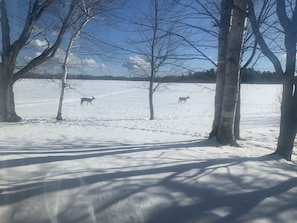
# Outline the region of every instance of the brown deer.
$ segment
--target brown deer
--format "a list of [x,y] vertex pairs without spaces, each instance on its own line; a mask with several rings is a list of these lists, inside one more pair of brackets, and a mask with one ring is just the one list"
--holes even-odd
[[88,103],[92,104],[92,100],[96,99],[94,98],[96,97],[88,98],[83,97],[82,99],[81,97],[81,103],[82,105],[84,101],[85,102],[88,104]]

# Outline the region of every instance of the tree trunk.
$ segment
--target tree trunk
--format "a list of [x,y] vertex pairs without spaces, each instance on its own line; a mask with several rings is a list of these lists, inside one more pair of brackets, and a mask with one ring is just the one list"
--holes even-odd
[[[291,160],[292,150],[293,150],[297,127],[297,83],[295,77],[294,77],[296,65],[296,40],[297,36],[296,31],[296,22],[293,27],[293,23],[290,23],[291,26],[285,27],[286,34],[285,38],[286,56],[286,70],[284,75],[285,79],[283,85],[283,90],[281,106],[281,111],[280,130],[277,147],[275,153],[279,154],[287,160]],[[283,15],[280,11],[279,14]]]
[[21,120],[21,117],[18,116],[15,111],[14,93],[13,90],[13,80],[9,77],[13,76],[3,68],[5,67],[2,63],[0,70],[0,121],[3,122],[16,122]]
[[[21,120],[21,117],[18,116],[15,111],[14,93],[13,90],[13,83],[0,80],[0,85],[0,121],[3,122],[16,122]],[[1,78],[4,79],[6,78]]]
[[61,79],[62,84],[61,89],[59,104],[58,110],[56,118],[58,121],[63,119],[62,116],[62,110],[64,97],[66,85],[67,83],[68,67],[67,67],[69,59],[71,49],[74,41],[76,37],[74,34],[71,38],[67,48],[66,53],[63,64],[63,71]]
[[150,120],[154,120],[154,113],[153,98],[153,92],[154,94],[153,89],[153,85],[154,83],[151,79],[149,89],[149,99],[150,115]]
[[56,118],[56,120],[60,120],[64,119],[62,117],[62,111],[64,96],[66,86],[66,80],[64,81],[63,79],[62,81],[61,91],[60,95],[59,104],[57,115]]
[[236,139],[240,139],[240,126],[241,110],[241,82],[239,79],[239,84],[238,95],[237,104],[235,114],[235,122],[234,131],[235,137]]
[[58,110],[56,118],[58,121],[63,119],[62,116],[62,112],[65,89],[67,84],[67,79],[68,71],[67,66],[70,54],[70,51],[75,38],[71,38],[70,42],[67,49],[63,65],[63,71],[61,79],[62,84],[61,89],[59,104]]
[[283,86],[283,90],[281,108],[280,130],[277,147],[275,153],[279,154],[287,160],[291,160],[291,156],[294,145],[295,137],[296,137],[297,125],[297,93],[296,84],[292,84],[287,81]]
[[216,84],[215,103],[214,122],[213,120],[212,130],[210,134],[209,133],[209,138],[211,138],[217,135],[220,120],[221,116],[222,106],[224,87],[226,58],[228,43],[228,38],[230,25],[231,11],[231,3],[230,5],[231,0],[222,0],[221,5],[221,15],[219,27],[218,48],[218,59],[216,77]]
[[244,12],[246,12],[247,4],[246,0],[235,0],[234,3],[235,7],[233,9],[232,22],[229,36],[228,41],[228,47],[226,61],[226,68],[224,89],[222,109],[220,122],[218,130],[217,139],[218,142],[224,144],[237,145],[235,136],[234,131],[235,115],[238,97],[239,83],[240,65],[242,50],[244,31],[245,27],[246,15]]
[[56,119],[58,120],[62,120],[62,111],[65,89],[67,85],[68,67],[68,63],[72,47],[76,38],[80,35],[81,31],[87,24],[90,20],[90,17],[88,13],[88,9],[84,8],[86,18],[84,20],[79,26],[75,32],[71,37],[67,48],[66,53],[63,64],[63,73],[61,79],[62,84],[60,96],[59,105]]

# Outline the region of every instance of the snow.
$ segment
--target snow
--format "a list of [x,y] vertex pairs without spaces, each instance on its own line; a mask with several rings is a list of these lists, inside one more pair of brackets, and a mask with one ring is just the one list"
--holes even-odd
[[[206,223],[235,222],[264,223],[295,222],[297,218],[297,179],[296,152],[292,157],[293,161],[289,162],[270,154],[274,152],[277,143],[279,120],[279,102],[281,87],[277,85],[242,85],[241,147],[221,146],[213,140],[207,140],[213,117],[215,84],[164,84],[159,91],[155,93],[155,120],[149,121],[148,92],[143,82],[106,81],[70,81],[74,89],[66,91],[63,113],[64,121],[55,121],[60,90],[56,83],[46,80],[21,80],[15,84],[16,111],[24,119],[18,123],[0,123],[0,223],[71,223],[75,222],[90,223],[186,223],[201,222]],[[80,97],[96,97],[92,105],[80,104]],[[177,101],[180,96],[191,97],[186,103],[178,105]]]

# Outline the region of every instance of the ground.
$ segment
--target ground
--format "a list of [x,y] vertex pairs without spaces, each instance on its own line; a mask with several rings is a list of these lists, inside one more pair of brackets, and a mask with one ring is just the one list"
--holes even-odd
[[[242,85],[242,118],[240,147],[221,146],[213,140],[207,140],[213,116],[214,84],[176,84],[164,85],[155,95],[155,108],[156,120],[149,121],[148,94],[145,83],[137,82],[103,81],[72,81],[75,90],[67,90],[63,111],[64,121],[55,121],[58,105],[59,87],[56,83],[42,80],[22,80],[16,84],[15,89],[17,113],[24,118],[20,123],[0,123],[0,222],[27,223],[66,223],[70,222],[97,223],[150,223],[237,222],[261,222],[265,223],[294,222],[297,217],[297,178],[296,155],[294,151],[292,163],[272,154],[276,146],[279,121],[279,105],[280,85]],[[80,97],[96,97],[92,105],[80,105]],[[181,96],[190,97],[186,103],[179,104],[177,99]]]

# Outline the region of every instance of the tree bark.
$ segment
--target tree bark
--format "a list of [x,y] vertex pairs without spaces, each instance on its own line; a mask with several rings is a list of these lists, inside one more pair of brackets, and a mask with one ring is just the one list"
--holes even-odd
[[62,113],[63,103],[65,91],[66,85],[66,80],[65,80],[62,78],[63,79],[62,82],[60,97],[59,102],[58,110],[56,118],[56,120],[61,121],[59,120],[63,120]]
[[21,117],[18,116],[15,111],[15,105],[14,98],[13,85],[14,83],[12,79],[12,71],[5,69],[9,66],[5,66],[2,64],[0,64],[0,120],[1,122],[5,121],[10,122],[16,122],[21,120]]
[[154,112],[153,97],[154,91],[153,87],[154,81],[152,80],[150,80],[149,89],[149,100],[150,116],[150,120],[154,120]]
[[240,64],[242,51],[243,39],[246,22],[246,18],[247,0],[235,0],[234,3],[235,6],[232,11],[232,22],[229,35],[228,42],[228,46],[226,60],[226,68],[224,88],[222,109],[220,122],[218,130],[217,139],[218,143],[224,144],[237,145],[234,130],[235,116],[238,96],[239,84]]
[[223,97],[224,87],[226,62],[226,58],[228,43],[228,38],[230,25],[231,11],[231,4],[232,0],[222,0],[221,5],[221,15],[219,27],[218,48],[218,61],[217,66],[216,83],[215,104],[214,119],[212,127],[212,131],[210,132],[209,137],[210,138],[217,136],[218,129],[221,116]]
[[277,147],[275,153],[279,154],[287,160],[291,160],[291,157],[294,145],[297,129],[297,95],[296,84],[292,83],[292,81],[286,81],[283,86],[283,90],[281,108],[280,130]]
[[[241,111],[241,81],[239,76],[239,83],[238,96],[236,109],[235,113],[235,117],[234,134],[236,139],[240,139],[240,127]],[[240,77],[240,74],[239,75]]]
[[297,123],[297,97],[296,80],[294,76],[296,67],[296,60],[297,24],[297,3],[295,6],[295,10],[292,17],[292,20],[290,20],[286,13],[285,4],[285,0],[281,0],[277,2],[277,14],[280,22],[285,32],[286,63],[286,70],[284,74],[284,79],[281,109],[280,132],[278,140],[277,148],[275,153],[279,154],[287,160],[291,160],[292,152],[296,135]]

